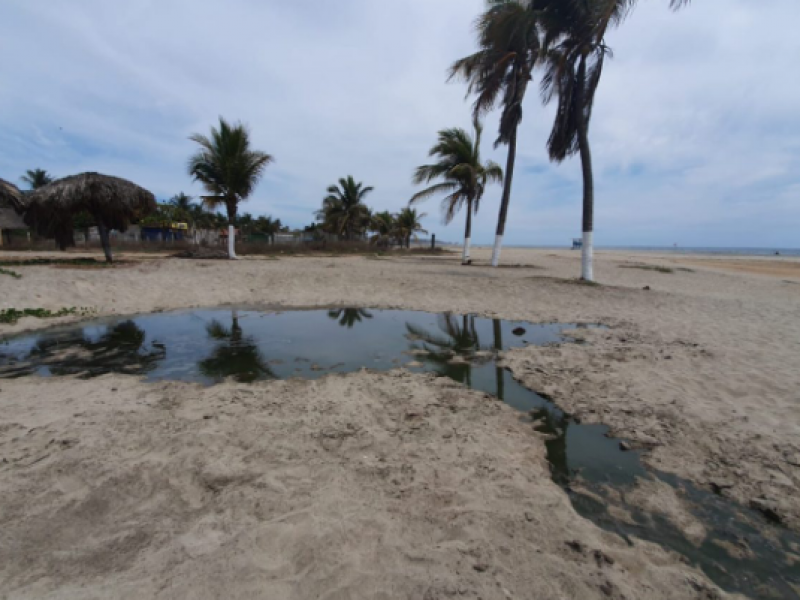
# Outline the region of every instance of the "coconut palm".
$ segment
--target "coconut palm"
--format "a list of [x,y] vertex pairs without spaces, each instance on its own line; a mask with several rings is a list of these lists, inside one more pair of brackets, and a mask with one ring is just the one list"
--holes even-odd
[[265,169],[273,160],[272,155],[252,149],[249,130],[240,123],[230,124],[220,117],[218,129],[212,126],[210,137],[195,133],[189,138],[200,146],[198,152],[189,158],[188,171],[195,181],[199,181],[211,195],[203,197],[205,205],[212,210],[224,205],[227,211],[229,231],[228,240],[228,251],[230,259],[235,259],[235,226],[238,204],[249,197],[263,175]]
[[152,193],[124,179],[95,173],[82,173],[57,180],[30,193],[26,198],[27,206],[24,218],[26,223],[40,235],[54,239],[62,250],[74,245],[74,216],[82,212],[88,212],[97,225],[106,259],[109,264],[113,261],[110,245],[109,233],[112,229],[124,232],[132,222],[136,222],[157,209],[155,198]]
[[502,168],[492,161],[481,163],[480,148],[482,125],[475,121],[475,140],[462,128],[452,128],[439,131],[439,142],[429,150],[429,156],[438,158],[438,162],[418,167],[413,178],[415,184],[429,183],[439,179],[444,180],[415,194],[410,200],[412,204],[438,194],[448,193],[442,202],[442,208],[445,224],[450,223],[460,209],[466,205],[466,221],[462,264],[468,264],[470,257],[472,214],[478,212],[480,201],[484,193],[487,182],[502,182]]
[[181,192],[171,198],[169,201],[170,204],[184,211],[188,214],[190,214],[192,209],[195,205],[193,202],[193,197]]
[[32,170],[27,170],[25,175],[21,177],[21,180],[29,185],[32,190],[38,189],[48,184],[53,182],[53,178],[48,174],[46,170],[37,168]]
[[365,197],[375,189],[370,186],[364,186],[362,182],[356,182],[352,175],[345,178],[340,178],[338,184],[329,186],[327,190],[328,194],[323,201],[321,210],[316,213],[317,218],[322,222],[324,231],[338,235],[343,235],[346,240],[352,240],[354,235],[363,233],[369,225],[370,215],[369,209],[364,203]]
[[373,215],[370,224],[370,228],[373,233],[371,243],[376,244],[380,247],[387,247],[390,243],[392,239],[396,237],[396,223],[395,216],[388,211],[382,211]]
[[410,207],[406,207],[399,212],[395,219],[396,227],[396,234],[402,244],[404,243],[407,248],[410,248],[410,241],[413,236],[416,240],[416,233],[429,233],[422,226],[420,221],[427,215],[424,213],[418,213],[416,209]]
[[[555,121],[547,145],[551,160],[559,162],[578,152],[581,159],[583,184],[582,236],[582,279],[594,282],[593,263],[594,187],[591,151],[589,141],[589,130],[595,94],[599,84],[605,59],[611,54],[604,40],[609,27],[619,25],[635,4],[635,0],[587,0],[575,1],[553,0],[537,0],[532,10],[538,11],[539,20],[546,32],[545,71],[542,81],[542,90],[545,104],[558,97]],[[686,4],[689,0],[670,0],[673,8]]]
[[454,62],[450,70],[450,79],[459,78],[468,82],[468,93],[477,95],[473,106],[476,119],[493,108],[499,103],[502,108],[498,137],[494,146],[504,144],[508,146],[508,152],[504,183],[492,260],[492,266],[498,266],[510,199],[516,153],[518,127],[522,120],[522,104],[541,50],[537,11],[531,9],[529,0],[488,0],[487,10],[479,17],[476,26],[480,51]]

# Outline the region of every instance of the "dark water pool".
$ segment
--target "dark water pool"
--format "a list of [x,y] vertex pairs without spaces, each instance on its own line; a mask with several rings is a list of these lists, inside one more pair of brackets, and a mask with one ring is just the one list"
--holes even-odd
[[[0,378],[71,375],[91,377],[109,373],[140,374],[151,380],[183,380],[212,385],[228,378],[247,383],[266,379],[295,377],[314,378],[366,368],[385,370],[403,366],[413,371],[437,373],[494,396],[521,411],[520,417],[551,436],[546,445],[553,479],[568,491],[578,512],[619,535],[650,540],[678,552],[724,588],[759,598],[798,598],[800,567],[791,565],[789,552],[800,552],[800,537],[778,527],[765,527],[752,512],[678,478],[644,468],[638,452],[621,452],[618,440],[609,438],[606,426],[578,423],[547,399],[520,385],[497,361],[499,352],[526,345],[568,342],[563,332],[583,325],[512,322],[462,315],[347,308],[343,309],[276,312],[238,309],[196,310],[97,320],[78,326],[69,326],[0,340]],[[657,478],[675,488],[708,530],[708,536],[699,547],[691,542],[670,521],[625,504],[625,493],[640,479]],[[630,518],[615,518],[611,506],[625,509]],[[590,494],[574,492],[577,480]],[[723,546],[743,550],[731,554]]]

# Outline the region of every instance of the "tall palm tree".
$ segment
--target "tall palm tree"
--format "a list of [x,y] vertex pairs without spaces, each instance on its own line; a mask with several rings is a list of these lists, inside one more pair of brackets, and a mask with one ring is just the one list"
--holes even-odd
[[364,186],[362,182],[356,182],[352,175],[345,178],[340,178],[338,184],[329,186],[327,190],[328,195],[324,198],[321,210],[317,212],[317,217],[323,224],[323,228],[326,232],[344,236],[346,240],[352,240],[354,235],[363,233],[369,225],[370,215],[369,209],[364,203],[365,197],[375,189],[370,186]]
[[482,125],[475,121],[475,140],[462,128],[452,128],[439,131],[439,142],[429,150],[429,156],[438,158],[438,162],[418,167],[413,178],[415,184],[429,183],[438,179],[445,180],[417,193],[410,199],[410,204],[423,200],[440,193],[449,193],[442,202],[442,208],[445,224],[450,223],[462,206],[466,206],[466,221],[462,264],[468,264],[470,257],[472,214],[477,213],[487,182],[502,182],[503,173],[501,167],[492,161],[481,163],[480,148]]
[[[600,80],[605,60],[611,53],[604,40],[608,29],[621,23],[635,5],[637,0],[535,0],[532,7],[539,15],[538,19],[545,32],[546,48],[543,52],[545,74],[542,80],[543,99],[547,104],[556,96],[558,103],[555,120],[547,145],[551,160],[560,162],[577,152],[581,159],[583,183],[582,222],[582,280],[593,281],[594,182],[589,132],[593,103]],[[677,8],[688,3],[689,0],[670,0],[671,8]]]
[[235,259],[235,226],[238,204],[248,198],[263,175],[265,169],[274,160],[272,156],[266,153],[252,149],[249,130],[240,123],[231,125],[220,116],[218,129],[212,126],[210,137],[195,133],[189,138],[201,147],[189,160],[188,171],[195,181],[200,181],[212,196],[204,197],[204,203],[212,210],[223,204],[227,211],[229,231],[228,240],[228,254],[231,259]]
[[422,226],[420,221],[427,215],[424,213],[418,213],[416,208],[406,207],[399,212],[395,219],[397,236],[403,246],[403,242],[407,248],[410,248],[410,241],[412,237],[416,237],[416,233],[429,233]]
[[32,190],[38,189],[54,181],[53,177],[45,170],[36,168],[38,169],[27,170],[25,175],[21,177],[21,180],[29,185]]
[[498,265],[509,205],[515,163],[518,127],[522,120],[522,104],[541,50],[537,11],[530,9],[531,0],[487,0],[487,9],[478,19],[476,27],[478,35],[479,51],[454,63],[450,70],[450,79],[459,78],[468,82],[468,93],[477,95],[473,106],[476,119],[493,108],[499,103],[502,107],[499,132],[495,147],[502,144],[508,145],[508,152],[504,183],[492,260],[493,267]]

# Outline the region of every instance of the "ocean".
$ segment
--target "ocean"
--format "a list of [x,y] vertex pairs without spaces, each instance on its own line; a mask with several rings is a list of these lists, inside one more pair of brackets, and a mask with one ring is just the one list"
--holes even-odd
[[[696,254],[738,256],[776,256],[776,252],[781,256],[800,257],[800,248],[759,248],[737,247],[683,247],[615,246],[595,246],[596,250],[628,251],[679,254]],[[570,248],[566,246],[510,245],[504,245],[505,248],[525,248],[562,250]],[[472,247],[491,247],[490,245],[476,244]]]

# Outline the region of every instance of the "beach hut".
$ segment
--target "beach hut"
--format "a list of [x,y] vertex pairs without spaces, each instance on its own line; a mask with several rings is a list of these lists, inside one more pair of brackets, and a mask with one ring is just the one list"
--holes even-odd
[[13,230],[27,230],[28,228],[21,215],[24,211],[25,201],[22,192],[14,185],[4,180],[0,179],[0,246],[4,245],[8,240],[9,233]]

